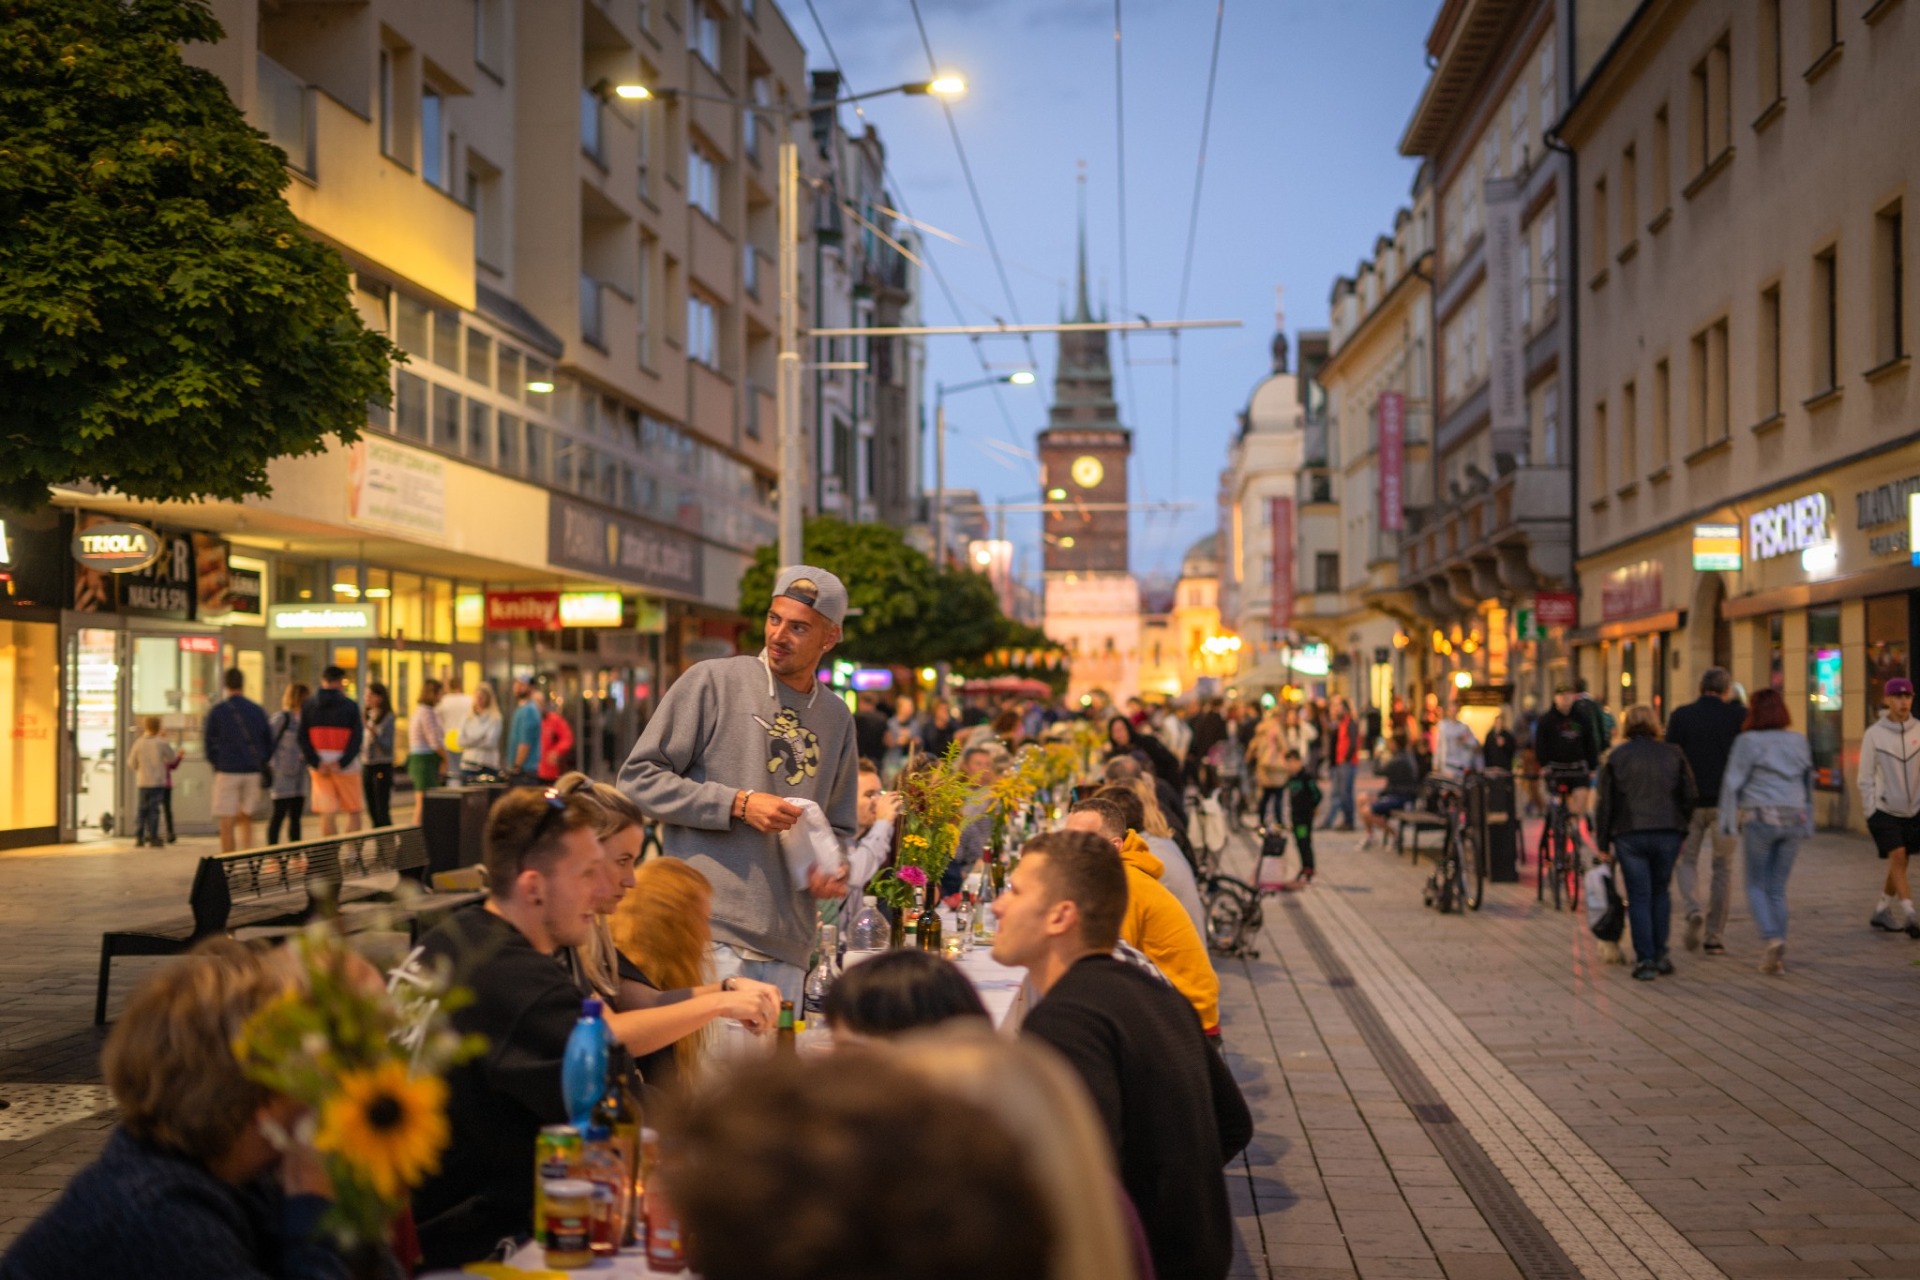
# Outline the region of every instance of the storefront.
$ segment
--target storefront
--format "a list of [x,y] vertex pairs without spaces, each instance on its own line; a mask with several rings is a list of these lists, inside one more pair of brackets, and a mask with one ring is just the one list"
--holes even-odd
[[0,509],[0,723],[6,730],[0,737],[0,849],[53,842],[58,836],[59,758],[60,607],[66,580],[66,526],[59,512],[47,509],[32,515]]
[[1819,819],[1825,825],[1863,829],[1856,788],[1858,742],[1878,714],[1885,680],[1909,673],[1920,631],[1920,563],[1916,563],[1913,500],[1920,492],[1920,440],[1750,496],[1620,549],[1604,564],[1589,566],[1584,577],[1582,670],[1618,709],[1638,701],[1666,711],[1695,697],[1700,673],[1713,664],[1728,668],[1743,692],[1771,686],[1785,697],[1796,727],[1808,735],[1817,771]]

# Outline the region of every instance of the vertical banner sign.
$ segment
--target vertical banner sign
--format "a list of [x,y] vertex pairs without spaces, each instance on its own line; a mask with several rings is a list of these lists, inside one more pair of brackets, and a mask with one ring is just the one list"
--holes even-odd
[[1281,631],[1290,627],[1294,601],[1294,547],[1293,500],[1288,497],[1274,497],[1269,500],[1270,521],[1272,529],[1272,548],[1270,578],[1270,608],[1269,625],[1272,630]]
[[1390,391],[1379,395],[1376,412],[1378,428],[1377,465],[1378,473],[1378,515],[1381,529],[1396,532],[1403,530],[1405,398],[1402,392]]
[[1522,458],[1529,453],[1523,353],[1525,335],[1519,312],[1520,289],[1528,287],[1519,274],[1521,235],[1522,190],[1519,180],[1494,178],[1485,184],[1485,239],[1487,271],[1490,422],[1493,453]]

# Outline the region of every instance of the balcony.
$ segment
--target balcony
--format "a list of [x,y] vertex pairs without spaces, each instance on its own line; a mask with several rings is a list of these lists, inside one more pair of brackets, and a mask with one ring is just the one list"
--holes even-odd
[[311,179],[315,172],[313,89],[262,53],[257,56],[257,89],[254,115],[256,122],[271,142],[286,152],[289,167]]
[[1427,508],[1409,512],[1409,525],[1401,540],[1400,579],[1412,591],[1419,611],[1434,620],[1461,617],[1484,599],[1506,598],[1572,582],[1571,541],[1572,477],[1568,467],[1515,467],[1493,478],[1478,475],[1470,486]]
[[582,274],[580,278],[579,304],[580,308],[580,333],[582,341],[605,353],[603,290],[604,286],[590,276]]

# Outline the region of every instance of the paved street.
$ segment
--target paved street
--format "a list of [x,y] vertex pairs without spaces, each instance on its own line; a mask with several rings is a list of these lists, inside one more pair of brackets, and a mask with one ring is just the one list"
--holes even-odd
[[[1581,919],[1537,907],[1532,884],[1493,887],[1478,916],[1437,918],[1420,906],[1421,869],[1332,833],[1321,838],[1321,879],[1307,892],[1270,900],[1258,959],[1221,962],[1231,1059],[1255,1109],[1258,1137],[1232,1178],[1242,1249],[1235,1275],[1327,1280],[1337,1277],[1607,1277],[1920,1276],[1920,1047],[1914,1024],[1920,945],[1865,929],[1877,864],[1864,842],[1825,835],[1804,848],[1791,891],[1795,917],[1787,978],[1763,978],[1744,902],[1736,902],[1725,958],[1677,954],[1678,975],[1645,985],[1602,963]],[[0,1096],[16,1104],[0,1114],[0,1244],[11,1238],[96,1150],[107,1124],[90,1013],[99,931],[106,922],[161,917],[183,906],[197,844],[160,851],[121,849],[0,854]],[[154,962],[128,961],[116,967],[116,1004]],[[1250,850],[1239,847],[1230,860],[1244,871]]]

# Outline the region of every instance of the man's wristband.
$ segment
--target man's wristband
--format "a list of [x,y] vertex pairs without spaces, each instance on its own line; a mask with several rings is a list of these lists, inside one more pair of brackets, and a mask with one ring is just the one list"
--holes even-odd
[[740,820],[745,818],[748,804],[751,798],[755,793],[750,790],[742,790],[736,794],[731,815],[735,820]]

